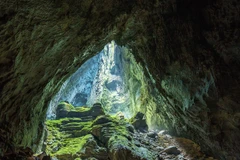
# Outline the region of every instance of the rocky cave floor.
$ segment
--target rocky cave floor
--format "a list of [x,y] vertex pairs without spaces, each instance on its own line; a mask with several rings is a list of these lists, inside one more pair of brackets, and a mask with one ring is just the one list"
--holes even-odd
[[170,136],[166,131],[147,131],[148,127],[142,113],[139,113],[129,120],[124,118],[123,115],[119,114],[112,116],[105,114],[100,104],[95,104],[92,108],[74,107],[70,104],[63,102],[59,104],[57,111],[57,118],[54,120],[46,120],[46,129],[45,140],[43,144],[43,149],[54,160],[186,160],[190,159],[203,160],[213,160],[213,157],[209,157],[202,153],[200,147],[192,141],[188,139]]

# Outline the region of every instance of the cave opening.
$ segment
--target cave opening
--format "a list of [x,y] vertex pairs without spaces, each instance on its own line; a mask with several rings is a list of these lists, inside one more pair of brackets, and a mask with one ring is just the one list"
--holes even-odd
[[[139,136],[139,140],[148,134],[149,129],[154,130],[154,120],[157,116],[153,117],[148,110],[156,108],[155,98],[151,91],[148,80],[145,75],[143,66],[137,62],[129,48],[117,45],[114,40],[106,44],[103,50],[88,60],[71,76],[65,81],[59,91],[50,101],[46,117],[45,128],[43,136],[38,148],[37,153],[44,151],[56,159],[73,159],[79,157],[83,158],[92,156],[98,159],[105,159],[109,154],[105,149],[114,148],[120,145],[126,147],[131,138]],[[133,143],[129,150],[134,153],[131,156],[143,157],[147,159],[155,157],[155,151],[151,151],[146,147],[141,147]],[[149,137],[153,138],[157,137],[157,132],[152,132]],[[118,151],[120,155],[123,152]]]
[[148,97],[149,99],[154,106],[155,104],[154,100],[150,98],[152,96],[148,92],[147,80],[144,74],[143,68],[141,64],[137,63],[130,49],[126,47],[122,47],[116,44],[114,40],[106,44],[103,50],[93,57],[89,59],[72,75],[65,81],[59,91],[52,99],[49,104],[47,115],[47,119],[56,119],[56,108],[60,102],[66,102],[76,107],[90,107],[97,103],[101,103],[106,113],[111,115],[118,114],[123,114],[125,118],[130,118],[138,112],[146,113],[145,105],[150,105],[146,103]]

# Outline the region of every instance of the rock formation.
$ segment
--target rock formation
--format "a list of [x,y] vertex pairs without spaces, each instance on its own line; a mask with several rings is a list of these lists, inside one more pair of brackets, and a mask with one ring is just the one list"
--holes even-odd
[[[41,139],[43,127],[49,102],[58,91],[64,82],[86,61],[101,51],[104,45],[113,40],[119,45],[123,45],[131,50],[137,62],[141,64],[148,81],[149,91],[156,100],[156,105],[144,111],[151,116],[150,122],[159,127],[164,127],[177,135],[185,136],[193,140],[203,148],[205,152],[221,159],[239,159],[240,147],[240,110],[239,105],[240,89],[239,80],[240,56],[239,1],[235,0],[206,0],[195,2],[188,0],[177,1],[173,0],[158,0],[154,1],[140,0],[135,1],[129,0],[116,1],[112,0],[95,1],[51,0],[14,0],[12,1],[0,1],[0,133],[0,155],[6,155],[14,152],[21,147],[30,147],[35,151]],[[145,103],[153,97],[145,97]]]
[[[63,112],[57,112],[57,120],[49,120],[46,122],[48,135],[45,143],[46,151],[54,157],[60,160],[64,160],[75,159],[79,158],[82,159],[88,159],[93,158],[101,160],[111,159],[114,160],[141,160],[147,160],[154,159],[154,153],[145,148],[137,147],[132,140],[132,136],[130,131],[134,132],[134,130],[129,130],[129,124],[123,119],[119,121],[118,119],[105,114],[101,105],[95,104],[90,108],[86,108],[82,107],[76,110],[73,106],[70,110],[69,103],[63,103],[57,106],[57,111],[60,110]],[[145,151],[146,155],[145,153],[141,151]]]
[[[80,160],[78,159],[87,160],[152,160],[173,159],[182,160],[186,158],[191,158],[200,159],[215,160],[203,154],[202,155],[200,147],[190,140],[181,139],[182,143],[178,143],[176,148],[174,141],[179,140],[168,135],[154,132],[150,132],[145,128],[144,133],[136,131],[142,128],[134,128],[136,125],[134,119],[138,120],[143,118],[144,114],[138,113],[135,117],[131,119],[132,126],[127,119],[122,118],[120,119],[117,115],[111,116],[104,113],[100,103],[92,105],[93,107],[75,107],[68,103],[63,102],[58,105],[56,115],[58,119],[46,121],[47,135],[43,148],[53,159],[60,160]],[[186,150],[183,148],[191,144],[193,148]]]
[[65,81],[58,92],[52,99],[49,104],[48,112],[47,114],[47,118],[55,118],[56,114],[55,111],[57,106],[59,102],[63,101],[67,101],[76,106],[86,106],[87,99],[91,92],[92,85],[94,78],[96,75],[98,67],[98,63],[99,55],[96,55],[86,62],[69,78]]

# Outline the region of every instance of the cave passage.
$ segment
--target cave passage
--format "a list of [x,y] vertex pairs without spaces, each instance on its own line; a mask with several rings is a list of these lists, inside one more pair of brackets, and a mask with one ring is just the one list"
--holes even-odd
[[[41,150],[45,150],[59,160],[80,159],[107,160],[135,160],[178,159],[211,160],[215,158],[219,160],[240,160],[240,155],[240,48],[240,0],[206,0],[195,2],[188,0],[162,0],[150,1],[144,0],[130,1],[124,0],[120,1],[106,0],[102,1],[46,0],[0,0],[0,11],[0,159],[13,160],[24,160],[43,146]],[[147,124],[149,132],[140,132],[136,124]],[[171,135],[185,138],[172,138],[162,132],[154,132],[162,129],[167,130]],[[179,145],[171,142],[173,140],[187,144],[185,152]],[[123,113],[125,117],[133,117],[127,120],[114,115],[119,112]],[[196,153],[192,156],[188,157],[188,153]],[[80,73],[76,70],[82,65]]]
[[151,98],[146,97],[151,95],[146,92],[148,91],[146,79],[141,65],[137,63],[134,57],[128,48],[119,46],[113,41],[105,45],[104,49],[95,56],[88,60],[70,77],[64,82],[61,88],[57,94],[51,100],[47,114],[47,119],[52,119],[56,118],[56,108],[61,101],[68,102],[74,106],[86,106],[91,107],[95,103],[101,103],[103,106],[106,113],[111,114],[115,114],[119,112],[123,113],[125,118],[129,118],[139,111],[144,107],[143,97],[150,99]]

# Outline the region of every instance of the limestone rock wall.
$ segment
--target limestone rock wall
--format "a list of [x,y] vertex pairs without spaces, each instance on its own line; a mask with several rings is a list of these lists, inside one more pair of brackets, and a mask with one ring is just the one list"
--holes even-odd
[[116,113],[121,110],[126,113],[128,112],[129,108],[131,105],[129,99],[132,99],[129,95],[128,90],[124,87],[126,82],[124,81],[125,73],[123,68],[126,62],[122,57],[125,54],[121,52],[121,47],[117,45],[114,41],[112,41],[106,45],[100,54],[99,63],[99,67],[95,78],[94,79],[91,92],[89,96],[89,98],[87,102],[88,106],[92,106],[94,103],[99,102],[103,105],[106,112],[109,113]]
[[98,54],[87,61],[70,77],[63,83],[60,89],[56,95],[50,101],[47,113],[47,119],[51,119],[56,117],[56,108],[61,101],[67,101],[73,105],[76,106],[86,106],[87,101],[91,92],[92,87],[94,79],[97,73],[99,66],[99,59],[100,55]]
[[0,1],[0,9],[0,117],[1,133],[0,131],[2,153],[6,153],[9,146],[36,146],[41,136],[42,124],[44,120],[48,104],[65,80],[80,67],[82,63],[100,51],[107,42],[114,40],[120,45],[124,45],[131,49],[137,61],[141,63],[152,88],[151,92],[157,96],[158,103],[155,112],[147,111],[160,119],[155,122],[161,122],[175,133],[183,135],[192,139],[198,143],[210,153],[221,159],[229,159],[233,157],[240,158],[239,137],[239,101],[240,93],[239,76],[240,61],[239,46],[240,38],[239,1],[235,0],[200,1],[194,2],[187,0],[178,1],[174,0],[158,1],[141,0],[137,1],[124,1],[105,0],[100,2],[96,1],[69,1],[59,0],[55,1],[43,0],[18,0],[14,1]]
[[[36,147],[40,139],[42,131],[42,124],[45,118],[48,104],[65,80],[85,61],[101,50],[105,44],[111,40],[119,31],[117,28],[113,30],[113,22],[118,21],[116,17],[130,12],[130,8],[131,4],[122,6],[124,5],[120,3],[114,3],[110,1],[105,5],[88,1],[81,2],[51,1],[39,0],[41,1],[0,1],[1,14],[1,49],[0,98],[1,100],[0,105],[1,128],[4,128],[1,134],[6,142],[2,143],[3,146],[16,145]],[[118,8],[123,8],[121,12],[116,12]]]

